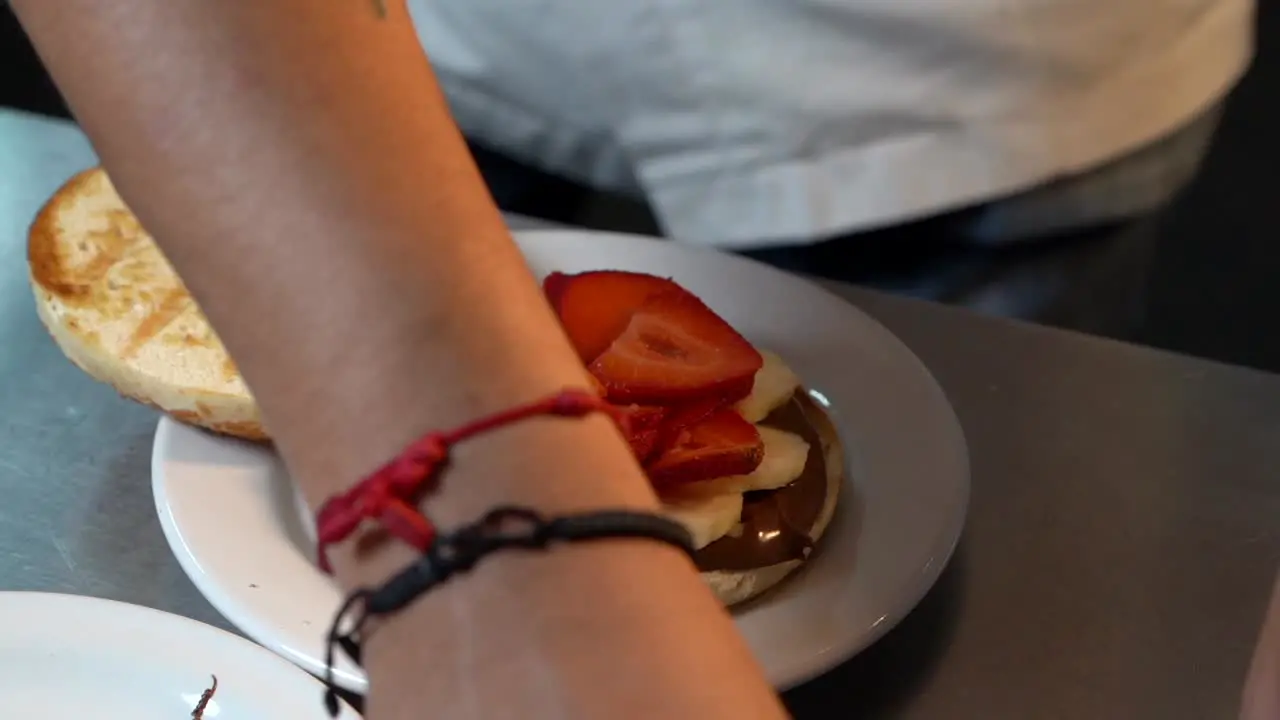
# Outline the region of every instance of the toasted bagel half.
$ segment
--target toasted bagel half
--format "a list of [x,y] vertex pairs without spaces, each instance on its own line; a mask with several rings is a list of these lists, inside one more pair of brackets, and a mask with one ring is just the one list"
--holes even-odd
[[123,202],[102,168],[92,168],[74,176],[45,203],[31,227],[28,240],[29,271],[38,316],[64,354],[91,377],[110,385],[126,397],[156,408],[184,422],[243,439],[263,440],[268,437],[257,406],[229,354],[163,254]]

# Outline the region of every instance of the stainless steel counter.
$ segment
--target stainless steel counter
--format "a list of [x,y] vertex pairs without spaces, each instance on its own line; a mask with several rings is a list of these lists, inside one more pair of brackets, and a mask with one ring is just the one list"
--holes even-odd
[[[837,670],[787,695],[793,711],[802,718],[902,718],[974,720],[1081,718],[1170,720],[1233,717],[1252,645],[1280,559],[1280,377],[839,287],[832,287],[897,333],[935,373],[957,409],[971,447],[974,486],[969,524],[956,560],[918,610],[877,645]],[[62,358],[35,319],[25,277],[24,228],[40,202],[70,173],[94,161],[85,140],[70,126],[0,112],[0,483],[0,588],[88,594],[151,606],[231,628],[195,591],[167,550],[153,509],[148,462],[155,415],[89,380]]]

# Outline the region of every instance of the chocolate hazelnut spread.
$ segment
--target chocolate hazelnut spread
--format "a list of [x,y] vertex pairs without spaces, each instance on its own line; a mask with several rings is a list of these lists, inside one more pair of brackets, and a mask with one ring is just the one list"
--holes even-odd
[[788,486],[774,490],[748,493],[745,497],[741,528],[699,550],[694,557],[701,571],[746,571],[806,558],[813,548],[812,530],[822,514],[828,490],[828,479],[823,441],[815,427],[814,417],[823,412],[805,392],[799,390],[791,401],[769,415],[762,424],[799,435],[810,445],[804,473]]

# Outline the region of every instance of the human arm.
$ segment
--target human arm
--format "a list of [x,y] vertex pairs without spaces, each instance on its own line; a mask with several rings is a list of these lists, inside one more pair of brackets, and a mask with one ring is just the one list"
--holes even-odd
[[1263,624],[1244,692],[1240,720],[1280,720],[1280,579],[1278,577]]
[[[402,3],[390,1],[384,18],[369,0],[113,0],[14,0],[13,6],[126,201],[163,248],[237,360],[294,475],[312,504],[351,483],[428,429],[443,428],[583,381],[583,373],[501,221],[450,118]],[[496,557],[387,622],[366,645],[370,720],[431,716],[480,718],[779,717],[783,712],[729,621],[684,557],[652,542],[616,542],[561,549],[540,557]],[[653,508],[655,499],[620,438],[606,420],[538,420],[461,447],[442,490],[427,505],[442,527],[467,522],[497,503],[522,503],[550,512],[603,507]],[[410,551],[390,543],[358,556],[348,543],[334,557],[345,586],[375,581],[411,559]]]

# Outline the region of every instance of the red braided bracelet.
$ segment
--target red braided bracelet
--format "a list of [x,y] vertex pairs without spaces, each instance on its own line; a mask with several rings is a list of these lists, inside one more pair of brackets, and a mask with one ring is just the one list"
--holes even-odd
[[569,389],[549,397],[486,416],[450,431],[429,433],[410,445],[397,457],[369,475],[349,490],[328,499],[317,512],[318,564],[325,573],[331,572],[326,548],[350,537],[364,521],[369,520],[381,525],[388,533],[423,553],[431,546],[437,534],[435,525],[415,507],[424,493],[434,488],[442,471],[449,459],[451,447],[474,436],[536,416],[581,417],[594,412],[606,412],[626,431],[627,415],[621,409],[610,404],[597,394],[586,390]]

